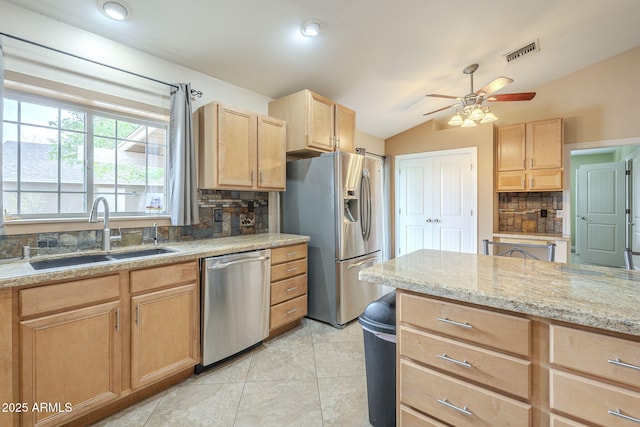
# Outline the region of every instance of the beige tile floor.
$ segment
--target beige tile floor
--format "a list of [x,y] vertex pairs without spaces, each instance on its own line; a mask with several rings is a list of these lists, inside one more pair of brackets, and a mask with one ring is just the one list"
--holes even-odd
[[346,427],[369,426],[368,417],[363,338],[361,327],[356,320],[340,330],[313,320],[303,319],[301,326],[230,360],[199,375],[194,375],[181,383],[109,417],[94,426],[141,427],[169,426],[173,427],[218,426],[276,427],[297,426],[342,426]]

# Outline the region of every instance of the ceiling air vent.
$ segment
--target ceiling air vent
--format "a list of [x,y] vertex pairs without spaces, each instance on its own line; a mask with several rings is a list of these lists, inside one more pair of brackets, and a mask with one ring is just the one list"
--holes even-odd
[[523,58],[525,56],[539,51],[539,44],[537,40],[535,40],[522,47],[504,55],[507,63],[510,63]]

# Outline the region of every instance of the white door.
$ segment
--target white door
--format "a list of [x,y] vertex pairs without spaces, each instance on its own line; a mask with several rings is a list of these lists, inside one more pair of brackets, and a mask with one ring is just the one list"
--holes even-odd
[[432,157],[432,190],[433,194],[431,207],[432,223],[432,249],[460,252],[476,252],[475,243],[475,227],[473,227],[473,190],[472,186],[473,178],[472,173],[473,165],[471,153]]
[[431,201],[426,189],[432,187],[430,163],[430,159],[426,157],[400,159],[396,166],[397,192],[396,209],[397,239],[396,250],[398,254],[405,254],[419,249],[431,247],[430,210]]
[[475,176],[476,148],[457,150],[451,150],[396,157],[396,248],[397,255],[406,254],[422,248],[473,253],[476,252],[476,223],[474,213],[476,209],[476,181]]
[[612,266],[619,266],[624,265],[623,253],[626,243],[626,196],[625,181],[626,166],[624,161],[584,165],[578,168],[576,188],[577,194],[576,227],[576,251],[582,261],[590,263]]

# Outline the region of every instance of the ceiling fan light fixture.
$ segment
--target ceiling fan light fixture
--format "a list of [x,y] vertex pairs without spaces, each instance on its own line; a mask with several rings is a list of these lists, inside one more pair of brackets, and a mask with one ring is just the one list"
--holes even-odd
[[321,30],[321,25],[316,19],[310,19],[303,22],[300,30],[302,35],[306,37],[315,37],[319,35]]
[[481,120],[480,123],[483,124],[493,122],[499,119],[494,114],[494,113],[487,109],[484,116]]
[[453,126],[459,126],[463,124],[463,120],[461,114],[458,112],[449,120],[448,125]]
[[468,118],[466,118],[461,125],[461,127],[465,128],[478,126],[477,125],[472,119]]
[[483,118],[485,114],[482,110],[482,108],[478,105],[476,105],[471,111],[470,116],[469,114],[469,119],[474,120],[479,120]]

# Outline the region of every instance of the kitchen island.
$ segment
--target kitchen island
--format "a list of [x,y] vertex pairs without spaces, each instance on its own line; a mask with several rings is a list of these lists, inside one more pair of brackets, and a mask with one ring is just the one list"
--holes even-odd
[[640,423],[640,278],[640,272],[603,267],[558,264],[541,261],[429,250],[421,250],[361,271],[360,279],[397,288],[397,322],[398,336],[397,355],[398,425],[448,425],[579,426],[583,425],[624,426]]

